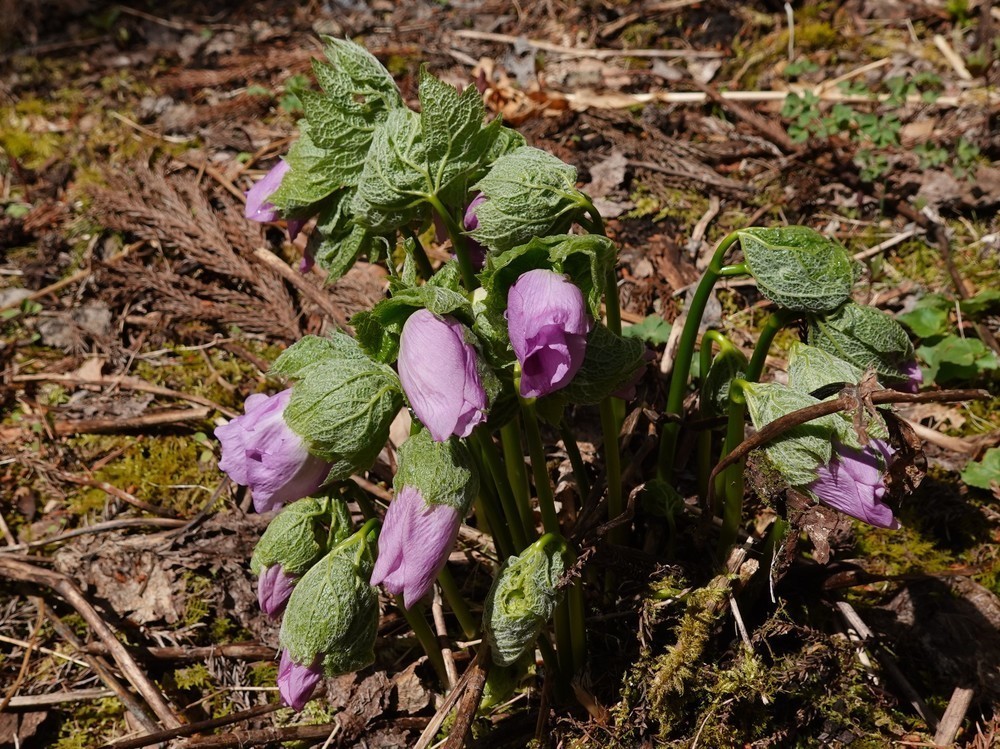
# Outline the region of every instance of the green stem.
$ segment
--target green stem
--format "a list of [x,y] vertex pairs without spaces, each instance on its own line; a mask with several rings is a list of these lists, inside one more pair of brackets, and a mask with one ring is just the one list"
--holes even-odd
[[464,235],[461,229],[435,194],[426,197],[429,204],[434,208],[444,224],[457,258],[464,285],[469,292],[474,291],[479,285],[467,247]]
[[473,448],[470,452],[476,465],[477,471],[480,477],[480,489],[475,506],[477,516],[484,519],[494,540],[497,552],[501,561],[506,559],[521,551],[516,549],[505,522],[498,508],[499,502],[487,474],[487,470],[484,464],[481,452],[472,441]]
[[473,433],[473,438],[479,446],[491,477],[513,540],[516,555],[528,545],[518,509],[512,492],[498,451],[493,441],[492,436],[484,432]]
[[[737,464],[723,471],[719,478],[723,485],[724,502],[723,511],[723,523],[719,543],[719,549],[724,559],[730,548],[735,544],[742,516],[742,508],[744,491],[743,464],[740,460]],[[737,379],[730,384],[730,403],[726,437],[722,457],[724,457],[744,439],[745,431],[744,421],[745,401],[742,391],[742,385],[745,381]],[[708,509],[714,515],[715,507]]]
[[421,242],[412,229],[408,226],[404,226],[402,230],[405,237],[413,241],[414,248],[414,257],[420,273],[424,278],[429,280],[434,274],[433,268],[424,248]]
[[[611,521],[621,515],[624,510],[621,479],[621,464],[618,440],[619,429],[612,398],[606,398],[600,402],[600,416],[604,445],[604,452],[607,482],[608,517]],[[612,543],[622,543],[624,539],[626,528],[616,527],[610,532],[609,539]]]
[[779,310],[770,314],[760,332],[744,379],[749,382],[754,382],[758,381],[763,371],[771,345],[777,333],[783,328],[799,317],[801,313],[789,310]]
[[501,440],[507,475],[511,486],[526,539],[533,540],[537,537],[535,520],[530,500],[530,487],[525,466],[518,422],[514,419],[501,428]]
[[577,492],[582,504],[590,494],[590,487],[585,467],[576,437],[564,420],[560,426],[560,434],[562,439],[573,470],[575,482],[577,486]]
[[410,610],[406,610],[401,596],[394,596],[394,601],[413,631],[432,665],[439,679],[446,690],[449,688],[449,679],[440,646],[436,635],[427,622],[419,605]]
[[[712,430],[707,428],[699,432],[697,450],[698,486],[700,496],[704,498],[707,494],[708,479],[712,468],[711,462]],[[712,344],[716,343],[721,347],[726,339],[718,331],[708,330],[703,334],[699,351],[699,369],[701,380],[704,383],[710,369],[712,360]],[[700,405],[700,414],[703,418],[708,415],[703,401]]]
[[447,566],[442,569],[438,579],[442,591],[458,621],[465,635],[469,639],[477,638],[479,632],[479,628],[455,580]]
[[723,266],[719,271],[719,277],[732,277],[737,276],[750,275],[749,266],[745,263]]
[[[586,661],[586,616],[582,587],[582,580],[578,577],[573,582],[568,592],[567,601],[567,607],[569,612],[570,632],[570,638],[572,650],[573,674],[577,673],[584,665]],[[576,554],[568,546],[568,567],[576,563]]]
[[533,400],[520,399],[526,436],[534,479],[536,493],[542,517],[544,530],[548,534],[556,534],[560,532],[558,517],[556,513],[553,492],[548,473],[544,449]]
[[558,702],[567,702],[570,690],[568,684],[564,682],[559,665],[558,659],[546,632],[542,632],[537,642],[545,666],[547,670],[551,675],[551,683],[554,688],[555,697]]
[[[681,416],[695,345],[701,320],[715,284],[719,278],[722,267],[722,260],[739,237],[738,233],[732,232],[718,246],[692,297],[674,361],[665,410],[666,415]],[[672,420],[665,423],[661,432],[658,471],[660,478],[670,481],[673,477],[675,452],[680,423]]]

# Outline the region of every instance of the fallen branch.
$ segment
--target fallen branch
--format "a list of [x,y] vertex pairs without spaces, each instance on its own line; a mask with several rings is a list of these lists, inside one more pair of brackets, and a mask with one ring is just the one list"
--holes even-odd
[[285,706],[281,704],[271,704],[256,707],[219,718],[210,719],[180,726],[170,729],[156,731],[147,735],[131,739],[127,739],[103,745],[98,749],[137,749],[173,739],[187,736],[259,717],[277,711]]
[[[309,726],[300,725],[292,726],[278,726],[265,729],[235,732],[201,739],[191,740],[182,745],[181,749],[228,749],[232,747],[256,747],[275,743],[314,739],[325,739],[341,725],[339,723]],[[396,728],[413,729],[425,726],[427,719],[418,717],[404,717],[392,720],[391,725]],[[131,749],[115,745],[114,749]]]
[[[136,417],[69,420],[62,420],[52,423],[52,433],[56,436],[69,436],[79,434],[102,434],[146,429],[150,427],[175,425],[191,422],[205,421],[212,410],[206,406],[197,408],[165,410],[146,414]],[[0,441],[9,442],[21,438],[30,427],[30,422],[22,426],[6,428],[0,431]]]
[[48,587],[58,593],[78,612],[104,644],[124,675],[150,707],[164,726],[174,729],[182,724],[163,695],[146,675],[117,637],[115,633],[72,581],[62,574],[6,557],[0,557],[0,575],[16,581]]
[[7,709],[38,709],[73,702],[87,701],[114,697],[115,693],[111,690],[99,687],[71,691],[13,697],[7,705]]
[[[857,410],[863,404],[852,385],[841,391],[836,399],[824,401],[786,414],[767,424],[753,435],[742,442],[715,466],[709,477],[707,493],[707,506],[712,507],[715,480],[721,472],[745,457],[749,452],[766,444],[793,428],[814,420],[837,412]],[[912,394],[885,389],[870,394],[871,405],[898,403],[956,402],[968,400],[988,400],[992,397],[988,391],[977,389],[949,390],[926,392]]]
[[63,542],[79,536],[101,533],[131,527],[151,527],[176,528],[185,525],[187,521],[173,518],[128,518],[103,522],[61,533],[34,541],[22,543],[0,548],[0,553],[20,552]]

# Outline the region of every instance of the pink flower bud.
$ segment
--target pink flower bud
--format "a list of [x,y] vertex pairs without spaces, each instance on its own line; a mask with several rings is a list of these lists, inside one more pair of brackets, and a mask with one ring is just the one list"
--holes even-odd
[[446,562],[455,542],[462,520],[458,511],[449,505],[426,503],[418,489],[407,486],[402,489],[389,505],[378,541],[379,551],[371,579],[371,585],[382,584],[391,595],[403,595],[405,608],[409,609],[427,594]]
[[566,386],[581,368],[586,351],[587,337],[591,327],[582,292],[563,275],[544,269],[536,269],[521,275],[508,292],[507,320],[510,340],[521,369],[520,394],[524,397],[541,397]]
[[282,415],[291,397],[292,389],[287,389],[273,396],[258,394],[250,395],[245,404],[245,414],[215,429],[215,435],[222,444],[222,456],[218,465],[235,483],[250,487],[256,512],[266,512],[313,493],[321,486],[330,469],[329,464],[309,453],[304,442],[285,422]]
[[284,572],[282,564],[275,564],[262,570],[258,578],[258,600],[260,608],[269,618],[276,619],[282,613],[294,588],[297,578]]
[[[463,227],[468,233],[478,228],[479,224],[478,218],[476,214],[476,209],[487,200],[487,196],[480,192],[469,204],[464,215],[463,222]],[[487,251],[485,247],[473,238],[466,236],[466,248],[469,254],[471,263],[476,271],[481,270],[484,266]]]
[[412,314],[404,325],[401,335],[397,367],[403,389],[415,414],[428,429],[435,441],[444,441],[451,436],[466,437],[486,418],[487,398],[477,370],[477,353],[475,347],[466,341],[467,328],[451,316],[438,317],[426,309],[421,309]]
[[[280,658],[277,680],[277,685],[283,702],[298,712],[302,710],[311,697],[322,676],[321,670],[316,663],[306,666],[295,663],[287,650],[282,650]],[[320,661],[318,655],[315,661]]]
[[868,447],[858,450],[836,442],[834,456],[830,463],[819,467],[817,471],[818,478],[807,487],[819,500],[833,508],[876,527],[898,529],[900,525],[893,515],[892,509],[881,501],[885,494],[884,471],[892,459],[894,450],[883,440],[872,440]]

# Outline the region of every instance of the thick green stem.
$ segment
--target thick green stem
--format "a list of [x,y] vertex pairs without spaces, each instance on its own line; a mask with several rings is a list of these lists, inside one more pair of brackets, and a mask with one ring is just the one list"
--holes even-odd
[[749,382],[754,382],[758,381],[763,371],[770,348],[777,333],[792,322],[800,317],[801,313],[788,310],[779,310],[770,314],[760,332],[744,379]]
[[[698,436],[697,455],[698,483],[699,493],[702,498],[707,496],[708,479],[712,467],[711,462],[712,430],[707,428],[700,432]],[[721,347],[726,339],[718,331],[708,330],[703,334],[699,351],[699,371],[702,383],[704,382],[712,363],[712,343],[717,344]],[[700,402],[700,414],[702,418],[706,418],[708,414],[705,408],[705,402]]]
[[[572,650],[573,674],[577,673],[584,665],[586,661],[586,615],[581,578],[576,578],[569,589],[567,597],[567,607],[569,612],[570,636]],[[576,556],[571,547],[568,552],[568,565],[576,564]]]
[[479,632],[479,628],[455,580],[447,566],[442,569],[438,579],[442,591],[458,621],[465,635],[469,639],[477,638]]
[[572,431],[564,420],[560,426],[560,434],[572,467],[578,495],[582,503],[590,495],[590,487],[585,465],[580,452],[578,443]]
[[405,236],[413,242],[414,248],[414,258],[421,276],[428,280],[434,275],[434,270],[423,246],[419,239],[410,227],[404,226],[402,231]]
[[521,409],[524,419],[525,432],[535,485],[535,489],[543,522],[543,528],[547,534],[556,534],[560,533],[558,517],[555,509],[554,496],[548,472],[544,448],[533,401],[521,399]]
[[[515,553],[519,553],[528,545],[518,509],[498,451],[490,435],[483,432],[474,433],[473,438],[478,445],[485,461],[509,528],[515,549]],[[481,480],[486,478],[482,475]]]
[[474,268],[471,261],[464,235],[461,229],[435,194],[428,197],[428,203],[432,206],[443,222],[452,244],[458,262],[464,285],[469,292],[476,289],[479,285]]
[[513,490],[518,511],[526,539],[531,541],[537,538],[536,526],[530,500],[530,487],[525,466],[524,455],[521,444],[519,425],[515,418],[501,429],[501,440],[508,479]]
[[[608,518],[612,520],[620,516],[624,510],[621,476],[621,464],[618,439],[619,432],[618,421],[614,412],[614,406],[611,398],[607,398],[600,402],[600,416],[604,446],[604,453],[607,482]],[[626,529],[621,527],[616,527],[610,532],[609,539],[612,543],[622,543],[624,538]]]
[[410,610],[406,610],[401,596],[394,596],[394,601],[413,631],[432,665],[439,679],[446,690],[450,688],[450,681],[446,670],[442,653],[437,637],[427,622],[419,605]]
[[[674,361],[665,410],[667,416],[681,417],[685,394],[700,323],[715,284],[720,277],[723,259],[734,243],[738,241],[738,234],[734,232],[728,235],[718,246],[692,297]],[[661,432],[658,473],[661,478],[669,481],[673,478],[676,444],[680,427],[679,421],[672,420],[665,423]]]

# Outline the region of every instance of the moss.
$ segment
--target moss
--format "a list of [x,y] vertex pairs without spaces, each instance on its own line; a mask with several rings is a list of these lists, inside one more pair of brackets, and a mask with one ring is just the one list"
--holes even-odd
[[183,619],[186,626],[191,627],[201,622],[210,614],[209,594],[215,584],[210,578],[199,575],[191,571],[185,571],[182,578],[185,590],[185,608]]
[[74,706],[70,717],[61,723],[56,740],[50,746],[54,749],[85,749],[102,744],[124,734],[128,728],[124,718],[124,707],[117,698],[106,698],[90,702],[81,702]]
[[192,689],[203,689],[213,686],[214,679],[206,667],[202,664],[196,664],[189,667],[174,670],[174,680],[178,688],[183,690]]

